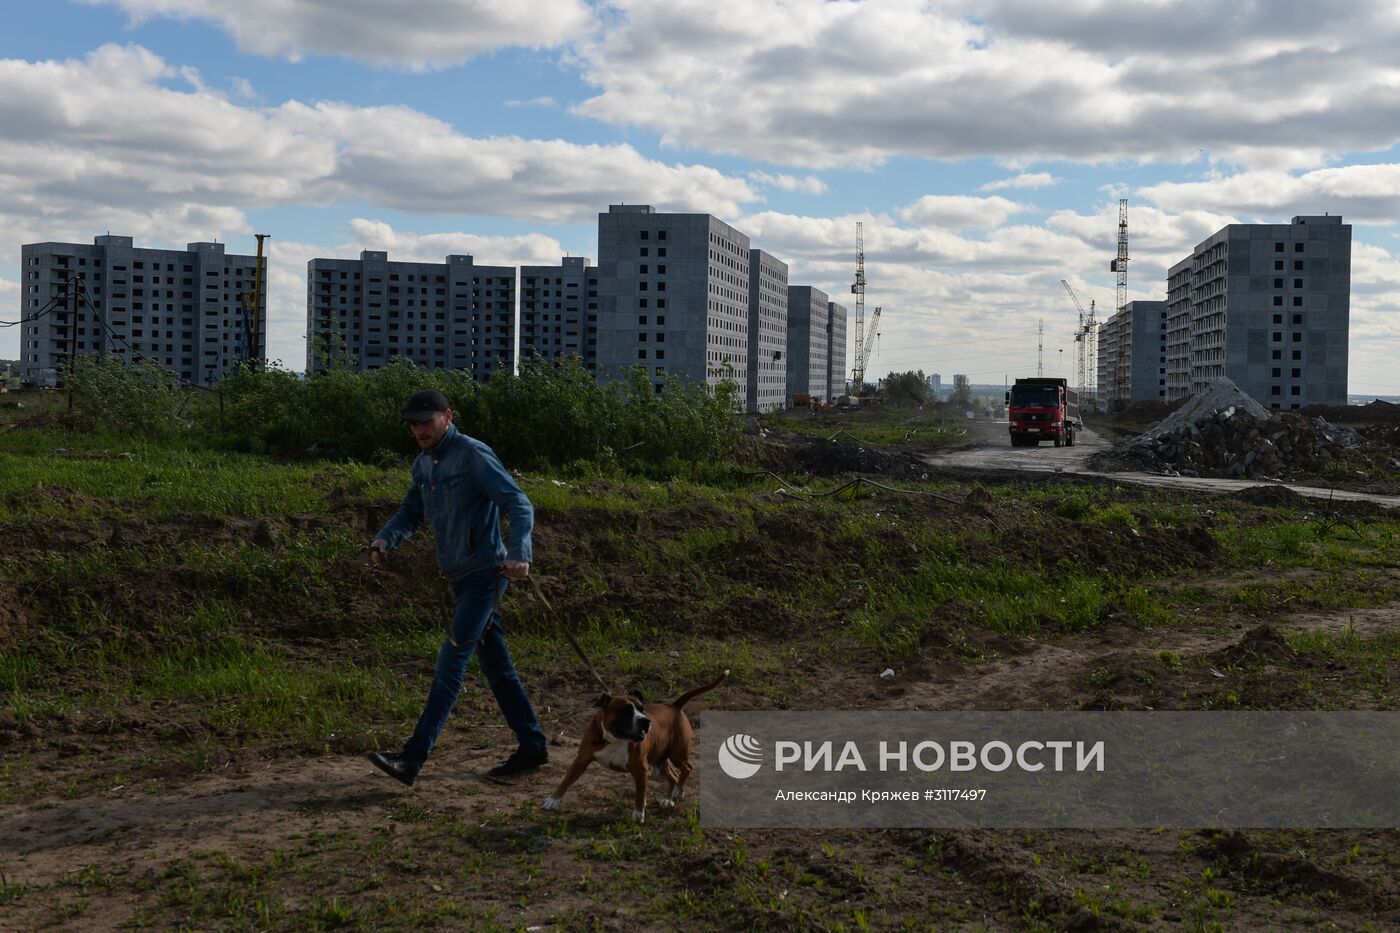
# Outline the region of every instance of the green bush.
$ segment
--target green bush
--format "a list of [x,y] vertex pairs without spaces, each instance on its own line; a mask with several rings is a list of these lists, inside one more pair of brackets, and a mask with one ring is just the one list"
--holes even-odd
[[116,357],[84,355],[78,357],[69,378],[74,407],[79,411],[85,424],[94,429],[148,438],[168,436],[189,428],[189,422],[183,417],[188,389],[182,389],[178,375],[153,361],[124,362]]
[[488,443],[511,467],[532,468],[588,465],[601,472],[616,470],[653,475],[673,475],[690,467],[728,458],[738,439],[734,416],[738,387],[728,381],[715,390],[673,379],[658,394],[643,369],[635,370],[626,381],[601,386],[576,356],[560,362],[533,360],[523,363],[519,375],[498,371],[488,383],[477,383],[464,372],[426,368],[398,359],[381,369],[365,372],[330,370],[304,378],[278,368],[243,368],[227,376],[222,384],[225,406],[220,429],[225,441],[236,448],[291,457],[320,456],[375,461],[416,452],[417,446],[399,418],[404,402],[415,391],[432,386],[448,397],[459,429]]

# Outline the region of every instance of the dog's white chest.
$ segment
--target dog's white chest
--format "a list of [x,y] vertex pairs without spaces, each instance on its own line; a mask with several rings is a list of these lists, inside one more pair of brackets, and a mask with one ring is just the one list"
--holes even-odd
[[619,741],[611,741],[594,753],[594,760],[608,768],[614,770],[623,771],[627,770],[630,754],[630,743]]

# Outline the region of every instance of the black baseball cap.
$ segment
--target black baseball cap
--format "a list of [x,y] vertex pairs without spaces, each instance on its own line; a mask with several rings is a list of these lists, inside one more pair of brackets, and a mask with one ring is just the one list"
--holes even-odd
[[436,389],[424,389],[411,396],[407,403],[402,416],[402,421],[428,421],[436,414],[450,410],[450,405],[445,395]]

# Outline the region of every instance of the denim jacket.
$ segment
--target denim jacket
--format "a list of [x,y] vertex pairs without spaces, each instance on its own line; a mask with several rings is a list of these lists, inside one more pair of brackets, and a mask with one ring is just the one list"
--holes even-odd
[[[533,525],[533,507],[523,491],[519,488],[489,446],[456,430],[452,424],[437,445],[417,456],[412,467],[413,482],[396,513],[377,534],[393,551],[427,519],[431,523],[442,572],[452,580],[499,566],[503,560],[532,561],[531,532]],[[502,509],[510,518],[509,550],[503,542],[500,526]]]

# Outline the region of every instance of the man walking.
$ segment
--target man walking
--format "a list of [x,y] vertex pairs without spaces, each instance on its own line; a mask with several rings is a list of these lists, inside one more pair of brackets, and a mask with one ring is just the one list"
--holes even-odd
[[[406,785],[413,785],[458,697],[469,661],[476,650],[481,669],[518,741],[517,751],[487,773],[498,777],[537,768],[548,760],[547,742],[506,647],[497,605],[510,580],[526,579],[530,569],[533,507],[489,446],[458,431],[446,396],[429,388],[412,395],[403,414],[421,450],[412,466],[412,484],[398,510],[371,543],[371,559],[377,567],[428,518],[433,530],[440,566],[453,588],[457,603],[449,634],[440,649],[428,698],[415,730],[399,753],[375,752],[368,755],[373,765]],[[499,522],[503,511],[509,516],[510,548],[504,545]]]

